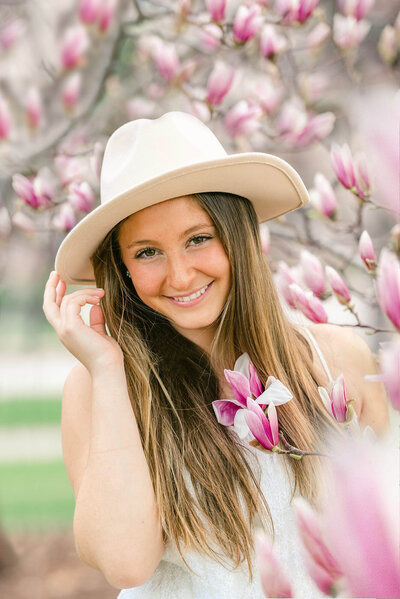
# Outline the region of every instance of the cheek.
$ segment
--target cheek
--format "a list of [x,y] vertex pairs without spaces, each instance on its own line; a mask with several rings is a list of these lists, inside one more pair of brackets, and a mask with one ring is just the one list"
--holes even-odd
[[157,295],[160,285],[162,278],[158,270],[154,268],[151,269],[146,266],[142,268],[140,265],[132,271],[131,270],[132,282],[138,294],[141,299],[146,296]]
[[205,261],[208,265],[210,272],[215,274],[215,276],[230,278],[230,266],[228,258],[223,248],[222,244],[218,244],[210,247],[208,252],[204,256]]

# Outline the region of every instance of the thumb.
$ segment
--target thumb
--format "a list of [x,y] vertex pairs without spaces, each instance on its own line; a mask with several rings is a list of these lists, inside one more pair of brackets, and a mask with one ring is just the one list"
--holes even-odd
[[90,327],[97,332],[104,335],[108,335],[105,328],[105,322],[104,315],[102,309],[100,305],[93,305],[90,310]]

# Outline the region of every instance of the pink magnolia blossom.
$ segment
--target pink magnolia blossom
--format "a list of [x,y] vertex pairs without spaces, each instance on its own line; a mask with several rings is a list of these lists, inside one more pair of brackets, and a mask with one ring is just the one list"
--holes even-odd
[[118,0],[103,0],[100,6],[100,10],[98,24],[98,28],[101,33],[106,33],[109,29],[113,20],[118,4]]
[[335,194],[331,185],[327,178],[321,173],[317,173],[314,177],[314,188],[310,190],[310,199],[315,208],[325,216],[329,218],[335,218],[337,207],[337,202]]
[[204,26],[201,30],[199,36],[199,40],[201,45],[203,49],[212,51],[220,47],[223,34],[222,30],[217,25],[213,23],[209,23]]
[[23,199],[27,205],[35,209],[44,208],[49,207],[55,198],[56,191],[53,179],[50,177],[48,169],[43,169],[35,178],[28,178],[23,175],[17,173],[12,176],[12,186],[17,195]]
[[212,105],[219,105],[232,87],[235,75],[235,70],[231,67],[222,61],[218,60],[215,65],[207,81],[207,101]]
[[67,77],[63,83],[61,91],[61,95],[63,107],[67,110],[71,110],[75,108],[79,99],[81,91],[82,80],[82,76],[80,72],[76,71]]
[[315,104],[322,97],[329,86],[329,82],[326,76],[321,73],[316,72],[314,73],[300,73],[298,77],[299,87],[301,91],[301,94],[307,105]]
[[275,10],[283,19],[287,23],[295,23],[293,22],[303,23],[312,15],[320,0],[275,0]]
[[78,11],[81,22],[85,24],[92,24],[96,22],[99,16],[100,7],[101,3],[101,0],[80,0],[79,5],[79,9]]
[[[280,405],[287,402],[293,397],[290,391],[278,380],[274,376],[269,376],[267,380],[264,388],[254,366],[251,362],[247,353],[245,353],[236,360],[233,371],[225,369],[224,374],[226,379],[230,385],[235,399],[227,399],[217,400],[211,403],[219,423],[227,426],[234,425],[236,431],[242,439],[248,434],[250,429],[243,414],[241,418],[236,417],[239,410],[244,410],[253,409],[248,407],[248,401],[256,403],[262,413],[266,406],[272,402],[276,405]],[[276,438],[275,431],[273,438]],[[272,413],[274,408],[270,408]]]
[[341,13],[347,16],[351,15],[359,21],[365,17],[369,13],[375,2],[375,0],[338,0],[337,4],[339,9]]
[[69,231],[74,228],[78,221],[77,217],[73,208],[70,203],[63,203],[60,208],[59,212],[53,218],[52,223],[53,227],[57,230],[64,231]]
[[320,515],[312,509],[306,500],[302,497],[295,497],[292,503],[294,510],[298,529],[304,551],[302,552],[307,570],[310,575],[320,590],[326,595],[330,595],[341,587],[340,583],[343,574],[327,546],[324,534]]
[[257,80],[253,85],[252,92],[252,97],[259,105],[266,114],[272,114],[280,104],[284,95],[284,89],[280,82],[277,82],[265,76]]
[[337,46],[343,49],[353,48],[358,47],[370,30],[371,24],[364,20],[358,21],[354,16],[344,16],[338,13],[334,15],[333,24],[333,38]]
[[17,195],[25,201],[25,203],[33,208],[37,208],[40,206],[40,202],[34,190],[33,184],[32,180],[28,178],[23,175],[17,173],[13,175],[12,180],[12,184],[13,188]]
[[275,27],[271,24],[267,24],[262,27],[260,38],[260,52],[264,58],[272,58],[276,55],[284,51],[287,47],[287,43],[286,38],[278,34]]
[[240,438],[245,438],[249,432],[255,437],[262,447],[270,451],[279,444],[279,427],[276,409],[272,399],[268,405],[267,416],[261,407],[256,401],[249,397],[247,400],[247,408],[241,409],[236,412],[234,420],[234,427]]
[[400,411],[400,386],[399,382],[400,362],[400,340],[397,339],[393,342],[381,342],[380,345],[379,358],[380,374],[371,374],[364,377],[367,380],[371,382],[383,382],[393,407],[395,409]]
[[400,330],[400,264],[394,253],[390,252],[385,248],[383,248],[380,255],[378,267],[378,277],[377,282],[379,302],[382,309],[398,330]]
[[297,282],[290,268],[283,260],[278,262],[278,271],[276,279],[277,284],[278,288],[285,300],[292,309],[297,309],[290,287],[291,284]]
[[356,182],[355,167],[352,155],[348,144],[345,144],[341,147],[334,142],[331,148],[331,159],[333,168],[336,175],[341,184],[346,188],[349,189],[355,188]]
[[294,145],[299,146],[304,146],[323,139],[329,135],[333,129],[336,118],[333,112],[327,112],[314,115],[310,115],[304,128],[297,136]]
[[298,100],[289,100],[284,104],[276,122],[277,131],[288,144],[295,146],[305,146],[324,138],[332,131],[336,117],[333,113],[329,112],[318,114],[307,113],[302,103]]
[[85,54],[88,49],[90,44],[88,36],[84,27],[80,25],[76,25],[68,28],[65,32],[61,45],[61,62],[64,69],[72,69],[82,64]]
[[212,20],[218,22],[224,20],[225,16],[226,4],[226,0],[206,0],[206,7],[210,15]]
[[21,19],[15,19],[5,24],[5,25],[0,32],[0,48],[5,51],[9,49],[22,37],[25,32],[25,22]]
[[67,186],[73,181],[82,179],[82,162],[77,158],[62,154],[58,154],[53,160],[55,169],[58,176],[63,187]]
[[14,226],[29,234],[35,233],[37,229],[37,226],[34,220],[26,214],[20,211],[18,211],[13,214],[11,219]]
[[51,170],[47,167],[42,167],[38,172],[36,176],[33,180],[33,188],[40,205],[46,207],[50,207],[54,200],[56,196],[57,186],[57,182],[56,178]]
[[348,403],[346,392],[344,378],[342,373],[334,382],[329,384],[327,388],[322,387],[318,387],[319,394],[326,408],[338,422],[344,422],[353,415],[347,412],[347,401]]
[[95,197],[93,192],[89,184],[85,181],[79,183],[71,183],[69,187],[68,199],[72,206],[78,210],[82,212],[88,213],[93,209],[95,202]]
[[398,56],[399,51],[399,47],[397,39],[398,36],[394,27],[390,25],[386,25],[381,32],[377,47],[379,53],[381,57],[386,63],[390,65],[394,64]]
[[180,64],[177,52],[174,44],[162,42],[154,47],[152,55],[160,75],[169,83],[175,80],[180,70]]
[[331,160],[334,171],[338,179],[343,186],[362,198],[366,198],[369,194],[370,190],[370,183],[365,161],[365,156],[361,153],[356,154],[354,158],[347,143],[340,147],[334,142],[331,148]]
[[25,102],[25,110],[28,126],[31,131],[37,131],[42,121],[43,112],[41,95],[37,87],[31,86],[28,91]]
[[368,270],[374,272],[376,269],[377,263],[377,259],[374,250],[373,243],[368,233],[365,229],[361,235],[359,241],[359,251],[361,258],[365,264]]
[[395,442],[388,435],[383,439],[371,443],[366,436],[354,438],[336,438],[336,444],[332,446],[332,457],[330,461],[331,475],[329,491],[323,512],[322,523],[329,548],[345,578],[348,597],[370,597],[394,599],[400,597],[400,554],[398,488],[398,452]]
[[314,48],[320,45],[327,40],[331,32],[331,29],[327,23],[323,22],[319,22],[309,33],[306,38],[306,44],[308,48]]
[[330,266],[325,266],[325,272],[329,282],[338,300],[341,304],[346,305],[351,301],[351,297],[348,289],[345,283],[342,278],[336,270]]
[[264,223],[260,228],[260,237],[262,249],[264,255],[268,255],[270,246],[270,235],[268,226]]
[[328,321],[328,316],[320,300],[315,296],[311,290],[305,292],[297,283],[293,283],[288,286],[291,291],[293,301],[296,307],[310,320],[317,323],[324,323]]
[[260,6],[256,4],[249,5],[251,6],[240,5],[235,16],[233,26],[233,31],[234,39],[239,42],[245,42],[254,37],[261,27],[263,19]]
[[12,127],[12,123],[11,114],[8,103],[0,91],[0,140],[7,139],[10,135]]
[[367,167],[365,154],[359,151],[355,156],[356,180],[356,185],[358,193],[363,197],[367,197],[370,193],[370,181]]
[[224,124],[229,134],[234,137],[237,136],[251,134],[259,128],[260,124],[259,120],[262,115],[262,110],[258,104],[245,100],[241,100],[230,109],[225,116],[224,120]]
[[319,297],[324,293],[326,286],[324,272],[321,262],[317,257],[307,250],[302,250],[300,260],[302,272],[302,275],[305,285],[310,288],[315,295]]
[[270,540],[265,533],[257,532],[255,539],[255,547],[257,560],[261,581],[263,591],[266,597],[283,598],[290,598],[294,597],[291,585],[290,580],[275,555],[272,544]]

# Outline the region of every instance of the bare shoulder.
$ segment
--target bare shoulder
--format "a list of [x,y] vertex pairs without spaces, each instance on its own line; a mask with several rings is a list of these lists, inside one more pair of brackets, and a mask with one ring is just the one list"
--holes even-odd
[[389,427],[388,400],[383,383],[366,381],[364,377],[370,374],[375,374],[379,373],[378,360],[363,337],[351,327],[345,327],[332,324],[313,324],[307,327],[315,338],[323,353],[334,380],[342,373],[344,376],[348,397],[355,400],[354,406],[360,422],[364,426],[368,424],[378,433],[385,433]]
[[69,373],[64,383],[62,403],[61,429],[63,454],[65,465],[70,482],[76,498],[80,485],[87,463],[89,452],[91,417],[91,403],[92,383],[90,373],[82,364],[77,364]]

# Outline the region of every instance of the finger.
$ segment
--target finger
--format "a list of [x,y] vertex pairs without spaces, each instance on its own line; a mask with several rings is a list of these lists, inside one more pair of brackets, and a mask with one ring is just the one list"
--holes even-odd
[[91,295],[86,295],[80,294],[82,295],[72,298],[68,296],[68,301],[63,301],[60,308],[61,318],[62,316],[62,322],[65,323],[70,319],[74,320],[78,319],[81,323],[83,320],[80,314],[81,312],[81,308],[87,304],[97,304],[100,300],[99,296]]
[[55,302],[56,298],[56,285],[58,284],[60,277],[55,271],[52,271],[46,284],[45,287],[43,299],[43,310],[47,319],[52,326],[56,324],[59,319],[59,308]]
[[60,280],[56,288],[56,299],[55,301],[58,307],[60,307],[61,302],[65,294],[66,288],[66,283],[62,280]]
[[101,334],[106,334],[104,314],[102,309],[100,305],[93,305],[90,309],[90,318],[89,322],[92,329]]

